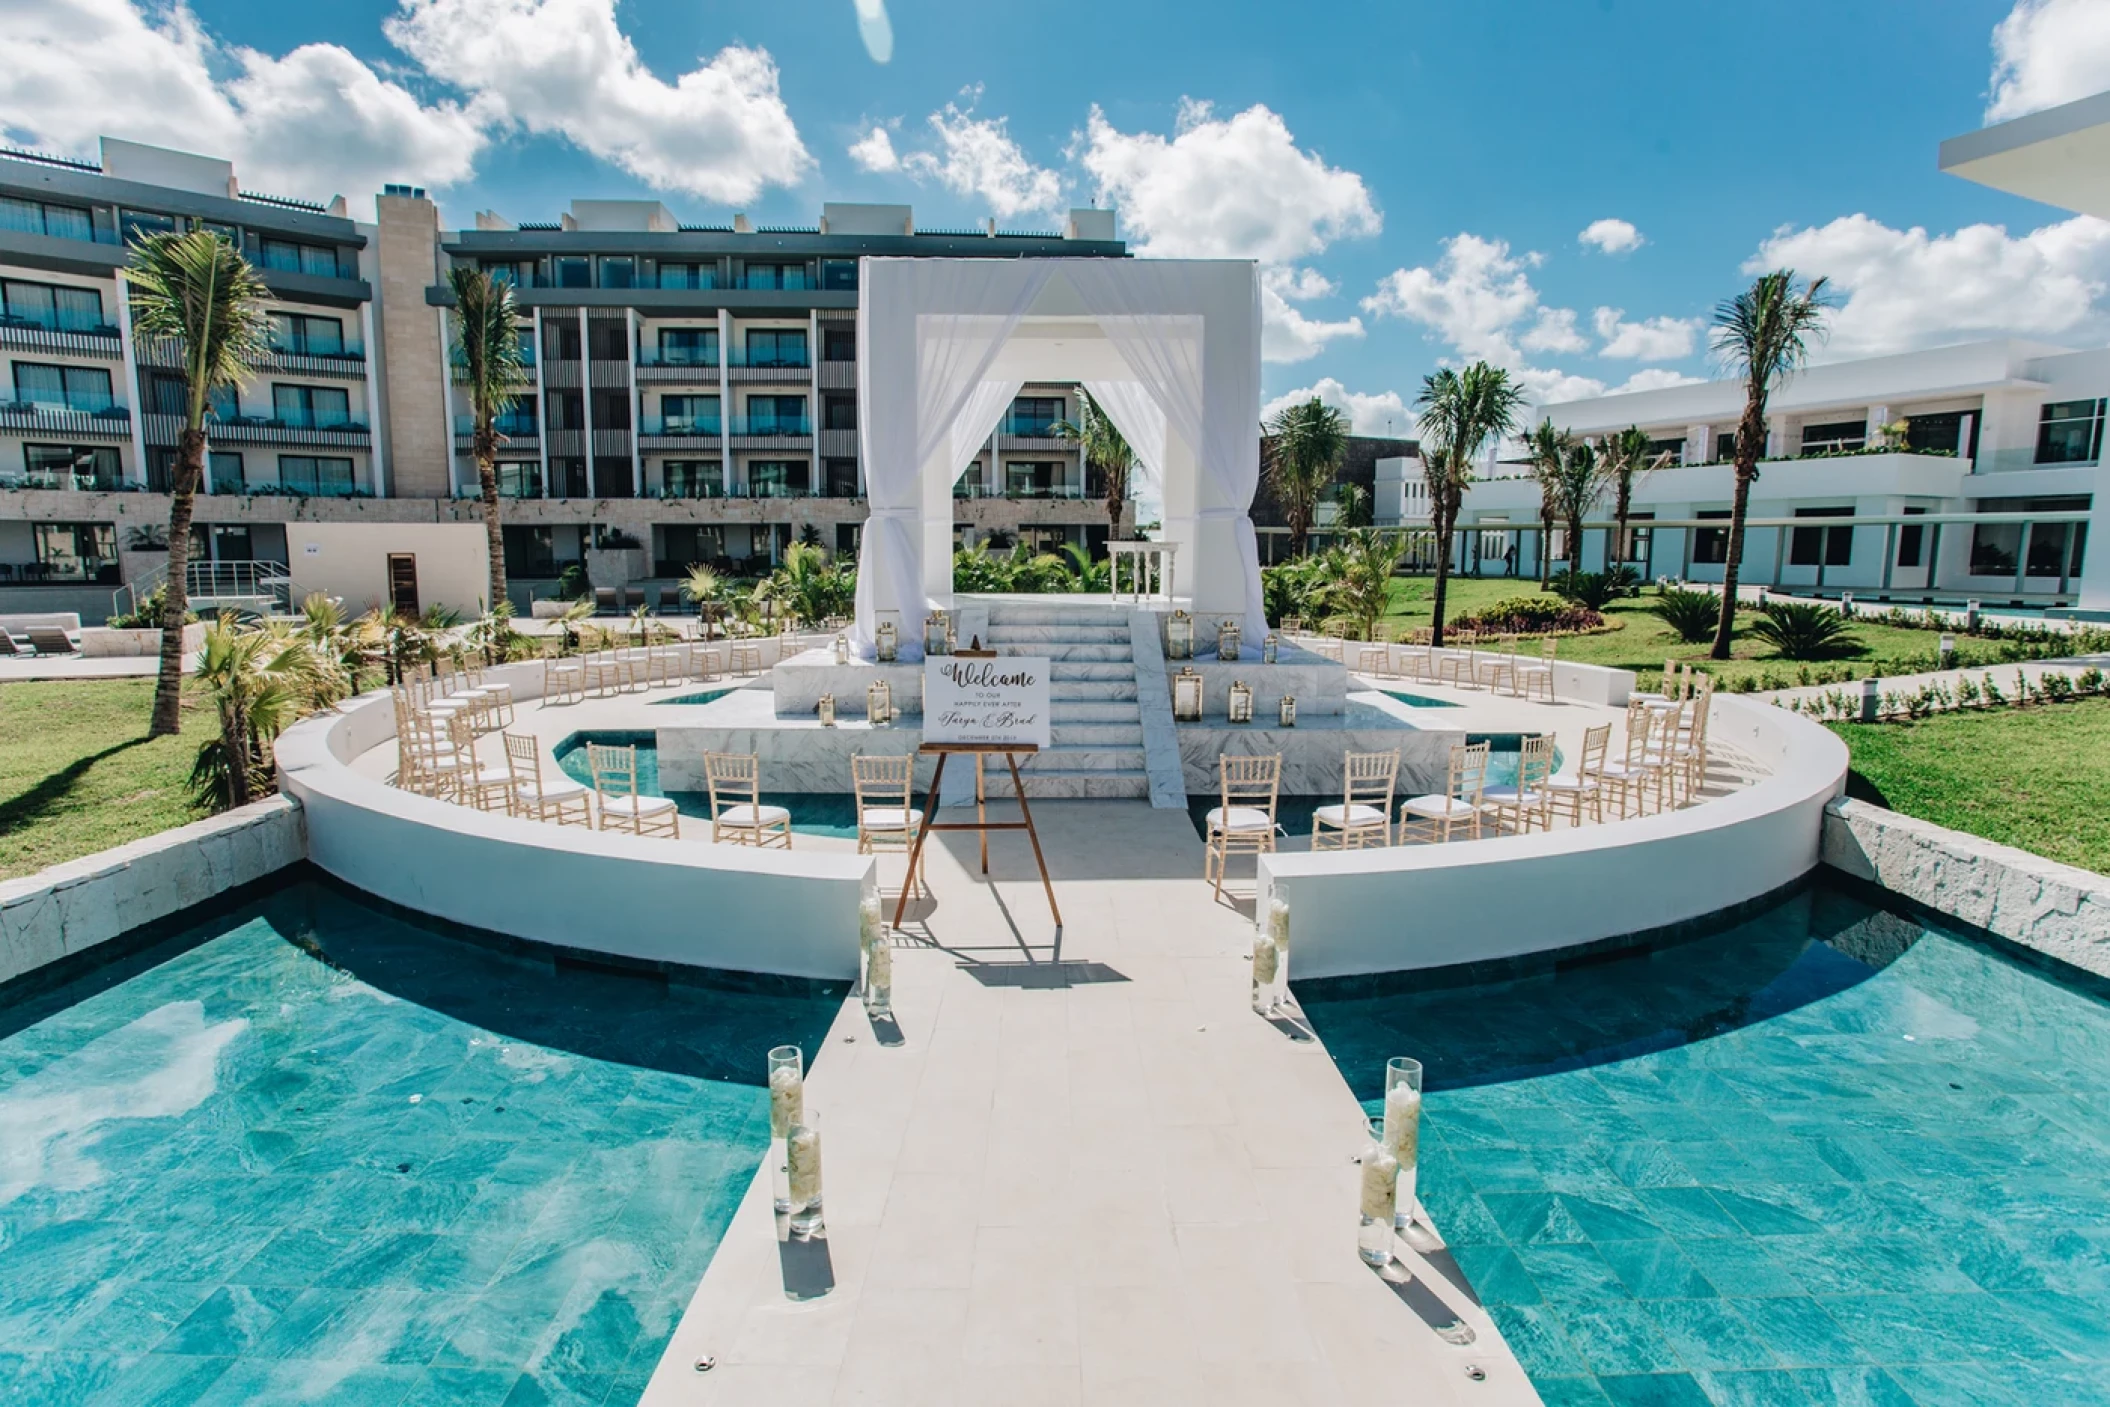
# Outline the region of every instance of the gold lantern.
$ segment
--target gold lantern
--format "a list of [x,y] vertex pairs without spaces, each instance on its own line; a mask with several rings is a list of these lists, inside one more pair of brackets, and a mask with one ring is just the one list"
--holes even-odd
[[1279,655],[1279,638],[1274,632],[1270,632],[1264,636],[1262,643],[1262,663],[1269,665],[1277,663]]
[[1186,660],[1193,658],[1194,642],[1194,624],[1191,615],[1183,610],[1175,610],[1169,618],[1167,627],[1168,657],[1174,660]]
[[1218,640],[1218,657],[1221,662],[1236,662],[1240,657],[1241,629],[1239,624],[1235,619],[1227,618],[1220,622]]
[[819,699],[817,709],[820,726],[830,728],[836,726],[836,705],[835,696],[831,693],[824,693]]
[[1293,728],[1296,724],[1297,705],[1294,696],[1286,693],[1281,699],[1279,711],[1280,725],[1285,728]]
[[882,610],[875,634],[875,654],[878,662],[891,663],[898,659],[899,628],[897,621],[898,612]]
[[839,666],[847,664],[849,656],[849,647],[846,635],[838,633],[835,638],[833,645],[834,663]]
[[1242,681],[1232,681],[1228,697],[1228,709],[1229,721],[1234,724],[1250,724],[1253,720],[1253,690]]
[[894,716],[890,685],[885,679],[872,682],[867,691],[867,717],[872,726],[884,726],[890,723]]
[[945,611],[939,610],[931,613],[926,619],[924,627],[924,651],[927,656],[942,656],[950,651],[951,628]]
[[1191,666],[1184,666],[1174,678],[1174,715],[1177,722],[1197,722],[1202,718],[1203,695],[1203,677]]

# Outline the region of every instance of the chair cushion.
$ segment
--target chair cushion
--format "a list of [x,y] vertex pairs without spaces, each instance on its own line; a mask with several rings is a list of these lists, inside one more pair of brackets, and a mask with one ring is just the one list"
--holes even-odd
[[1227,811],[1220,806],[1209,810],[1205,820],[1205,829],[1209,831],[1221,831],[1234,834],[1271,832],[1274,828],[1274,821],[1266,811],[1258,808],[1234,806]]
[[604,814],[644,817],[661,815],[676,810],[676,802],[668,798],[641,796],[614,796],[602,795],[601,807]]
[[860,812],[859,823],[861,827],[873,830],[898,830],[920,826],[924,814],[916,808],[905,811],[901,808],[871,807]]
[[1454,797],[1433,794],[1411,798],[1402,804],[1402,813],[1428,819],[1457,819],[1470,818],[1476,810],[1470,803]]
[[1547,780],[1546,785],[1548,791],[1590,793],[1599,789],[1599,784],[1596,779],[1561,775],[1555,775]]
[[1541,793],[1535,790],[1521,790],[1515,786],[1505,786],[1487,787],[1483,793],[1484,802],[1495,805],[1517,805],[1529,807],[1538,805],[1541,799]]
[[562,800],[585,795],[587,789],[583,785],[567,780],[540,783],[522,781],[515,784],[517,793],[526,800],[533,802]]
[[719,824],[742,828],[750,828],[789,823],[790,817],[788,810],[778,806],[741,804],[729,807],[717,815],[715,819]]
[[1358,803],[1344,806],[1339,804],[1316,807],[1312,815],[1315,823],[1341,828],[1384,825],[1386,821],[1384,813],[1376,807]]

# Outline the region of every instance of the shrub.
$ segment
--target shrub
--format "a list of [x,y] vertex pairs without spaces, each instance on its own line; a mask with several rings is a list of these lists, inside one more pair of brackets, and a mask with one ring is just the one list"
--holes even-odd
[[1812,603],[1770,600],[1761,606],[1761,618],[1750,626],[1750,635],[1771,646],[1778,657],[1791,660],[1818,660],[1835,658],[1852,652],[1860,643],[1851,631],[1847,619],[1834,609]]
[[590,599],[592,594],[591,584],[583,563],[569,562],[563,567],[558,579],[557,593],[560,598],[566,600]]
[[1551,589],[1566,600],[1601,612],[1610,602],[1627,594],[1639,581],[1631,569],[1622,566],[1604,574],[1569,570],[1552,579]]
[[1712,639],[1719,620],[1719,599],[1711,593],[1667,587],[1650,606],[1650,611],[1669,626],[1684,643],[1701,643]]
[[1581,633],[1603,629],[1607,621],[1599,610],[1544,595],[1504,599],[1478,612],[1458,617],[1450,623],[1453,627],[1502,634],[1536,635]]
[[1321,558],[1311,557],[1262,569],[1266,617],[1277,626],[1286,618],[1297,617],[1308,621],[1323,613],[1322,595],[1326,582]]
[[[166,582],[162,582],[145,596],[137,599],[133,612],[109,616],[107,620],[108,627],[114,629],[160,629],[163,624],[162,616],[166,601]],[[184,618],[186,623],[195,623],[200,619],[195,610],[187,610]]]

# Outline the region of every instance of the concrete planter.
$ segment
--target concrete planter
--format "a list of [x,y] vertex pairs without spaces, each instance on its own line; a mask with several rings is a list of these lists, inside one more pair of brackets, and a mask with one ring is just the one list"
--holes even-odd
[[[160,654],[162,632],[158,629],[129,629],[86,627],[80,631],[81,650],[84,657],[150,657]],[[184,647],[186,654],[195,653],[203,648],[205,628],[203,621],[186,625],[184,632]]]

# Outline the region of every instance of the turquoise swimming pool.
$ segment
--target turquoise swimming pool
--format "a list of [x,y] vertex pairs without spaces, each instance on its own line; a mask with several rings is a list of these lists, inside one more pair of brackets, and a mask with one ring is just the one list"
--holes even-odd
[[1420,1196],[1547,1403],[2045,1404],[2110,1402],[2110,1006],[2102,996],[1959,935],[1822,886],[1799,893],[1757,918],[1694,941],[1488,982],[1435,972],[1380,993],[1332,983],[1299,990],[1307,1013],[1357,1095],[1377,1108],[1386,1056],[1417,1055],[1429,1070]]
[[839,996],[724,990],[501,952],[402,921],[318,882],[306,882],[104,968],[60,990],[0,1008],[0,1399],[14,1407],[191,1404],[633,1403],[767,1146],[764,1051],[782,1041],[816,1050]]

